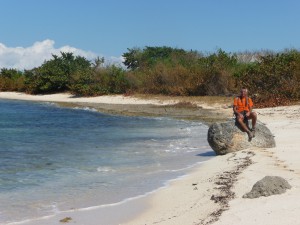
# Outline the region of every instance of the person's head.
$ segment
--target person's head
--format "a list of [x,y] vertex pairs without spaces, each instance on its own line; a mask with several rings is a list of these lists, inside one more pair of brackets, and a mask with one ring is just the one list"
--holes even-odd
[[241,93],[241,97],[246,97],[248,95],[248,91],[246,87],[245,89],[244,86],[241,90],[240,95]]

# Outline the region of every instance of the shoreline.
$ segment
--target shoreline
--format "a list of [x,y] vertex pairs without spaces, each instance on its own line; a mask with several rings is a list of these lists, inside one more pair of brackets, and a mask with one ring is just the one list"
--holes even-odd
[[[299,214],[300,206],[299,201],[294,201],[300,196],[300,154],[297,148],[300,142],[298,137],[300,129],[300,120],[298,116],[300,112],[300,105],[293,106],[258,109],[256,110],[259,115],[259,120],[266,124],[267,126],[275,136],[277,146],[273,148],[255,149],[253,148],[228,154],[223,156],[218,156],[208,161],[201,167],[196,168],[193,172],[189,173],[187,178],[173,183],[168,188],[157,193],[150,200],[151,208],[132,220],[128,221],[127,225],[152,224],[161,224],[165,225],[178,224],[202,224],[226,225],[237,224],[250,225],[254,224],[265,225],[297,224],[300,218]],[[249,192],[254,184],[265,176],[281,176],[289,182],[293,188],[280,195],[276,195],[254,199],[245,199],[241,197],[246,193]]]
[[29,95],[24,93],[14,92],[0,92],[0,99],[48,102],[52,102],[64,107],[86,107],[93,108],[100,112],[111,114],[116,114],[128,116],[143,116],[166,117],[170,117],[178,119],[201,121],[207,124],[217,121],[223,121],[232,116],[232,113],[228,113],[228,107],[231,107],[229,98],[228,97],[221,99],[222,104],[218,103],[219,100],[212,100],[208,105],[206,98],[200,98],[171,97],[153,96],[150,100],[148,96],[130,96],[116,95],[92,97],[77,97],[67,93],[44,95]]
[[[155,116],[153,117],[161,116],[171,117],[165,109],[165,107],[172,110],[174,102],[172,101],[152,101],[140,99],[136,99],[132,97],[114,96],[105,96],[104,100],[102,103],[102,98],[88,98],[88,103],[85,102],[87,98],[75,98],[68,94],[42,95],[36,96],[28,95],[23,93],[5,92],[0,93],[0,99],[5,99],[10,100],[54,103],[63,107],[73,108],[78,107],[83,109],[87,107],[89,110],[102,112],[113,113],[111,114],[129,115],[128,112],[134,111],[134,116]],[[156,192],[167,187],[170,181],[165,181],[165,183],[158,187],[141,195],[122,200],[118,202],[106,205],[92,206],[85,208],[77,208],[74,210],[60,211],[56,215],[33,218],[33,219],[10,223],[7,224],[38,224],[43,223],[50,224],[54,224],[63,218],[67,218],[67,215],[79,214],[81,218],[85,217],[91,213],[91,217],[99,218],[99,215],[103,217],[109,217],[110,219],[104,220],[110,222],[105,222],[100,224],[119,224],[120,221],[126,221],[129,216],[134,217],[142,212],[148,206],[147,199]],[[191,109],[180,106],[179,109],[176,105],[173,110],[178,110],[174,113],[189,111],[195,112],[195,106]],[[202,161],[182,169],[186,173],[203,162]],[[117,216],[120,219],[114,220],[110,220],[114,218],[115,210],[123,212]],[[108,98],[112,98],[112,104],[103,103],[107,101]],[[170,179],[173,181],[179,179],[181,179],[182,174],[178,177]],[[148,111],[150,107],[154,109],[146,115],[144,112]],[[200,108],[198,113],[203,113],[202,108]],[[179,117],[175,114],[172,114],[173,117]],[[195,116],[192,120],[198,120]],[[183,119],[181,115],[179,119]],[[96,216],[94,211],[97,211]],[[164,112],[162,116],[161,111]],[[98,221],[96,224],[99,225]]]
[[[172,224],[215,224],[219,225],[230,224],[296,224],[299,219],[300,202],[295,201],[300,194],[300,154],[297,148],[300,142],[298,138],[300,129],[300,121],[299,117],[300,105],[293,106],[257,109],[258,119],[265,124],[275,136],[276,147],[268,149],[249,149],[213,158],[196,167],[182,178],[171,181],[164,187],[144,197],[132,201],[127,209],[133,210],[130,218],[123,216],[119,221],[125,222],[119,224],[161,224],[165,225]],[[46,96],[47,102],[59,102],[63,104],[74,104],[89,107],[99,104],[99,111],[106,107],[114,113],[125,111],[124,115],[133,113],[137,113],[135,108],[143,108],[146,104],[158,109],[153,115],[159,115],[158,111],[166,111],[162,116],[168,116],[189,119],[199,120],[200,116],[196,113],[201,114],[208,109],[206,118],[212,118],[205,121],[209,124],[214,121],[215,111],[220,114],[220,121],[228,119],[232,114],[231,108],[218,104],[212,106],[199,103],[199,107],[183,108],[168,111],[169,107],[173,108],[179,102],[169,101],[148,101],[144,99],[136,100],[136,98],[119,96],[105,96],[111,99],[111,103],[102,103],[99,99],[94,103],[90,97],[88,102],[80,101],[76,98],[72,98],[67,94],[62,94],[70,100],[64,101],[58,101],[51,95]],[[256,199],[243,199],[242,195],[251,190],[253,184],[267,175],[283,176],[293,187],[284,194]],[[71,218],[68,224],[78,224],[99,225],[102,219],[97,208],[89,211],[78,211],[62,213],[46,220],[22,224],[60,224],[59,220],[69,217]],[[18,99],[22,94],[1,92],[0,98],[13,97],[17,100],[35,100],[29,99]],[[228,185],[225,189],[220,186],[220,180],[226,180]],[[112,110],[111,105],[118,105],[120,111]],[[150,108],[144,108],[141,112],[147,113]],[[188,118],[182,113],[191,112]],[[121,98],[121,103],[117,101],[115,97]],[[130,105],[128,110],[124,105]],[[236,174],[236,176],[229,176],[229,174]]]

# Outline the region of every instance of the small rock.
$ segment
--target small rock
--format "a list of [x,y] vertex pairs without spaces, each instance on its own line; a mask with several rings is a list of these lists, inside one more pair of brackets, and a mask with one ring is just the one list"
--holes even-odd
[[252,188],[252,190],[244,195],[243,194],[243,198],[252,198],[250,199],[257,198],[263,196],[267,197],[268,196],[277,194],[281,194],[285,192],[286,190],[291,188],[291,186],[286,180],[281,177],[277,176],[265,176],[264,178],[256,182]]

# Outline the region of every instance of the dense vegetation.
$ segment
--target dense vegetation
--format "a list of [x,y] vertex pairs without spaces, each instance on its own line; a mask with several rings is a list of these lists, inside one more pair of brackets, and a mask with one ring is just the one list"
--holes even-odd
[[[220,49],[212,54],[204,54],[196,51],[165,47],[158,47],[132,48],[123,54],[126,69],[113,65],[105,65],[103,58],[97,58],[93,63],[82,56],[75,56],[71,53],[62,52],[60,56],[54,55],[52,59],[44,62],[41,66],[30,70],[20,71],[13,69],[2,68],[0,72],[0,91],[22,91],[33,94],[68,92],[81,96],[92,96],[108,94],[122,94],[139,93],[184,96],[227,95],[236,95],[241,87],[248,87],[256,102],[262,105],[271,106],[288,104],[289,102],[300,100],[300,52],[293,49],[278,53],[269,52],[247,53],[227,53]],[[244,60],[250,55],[250,59]]]

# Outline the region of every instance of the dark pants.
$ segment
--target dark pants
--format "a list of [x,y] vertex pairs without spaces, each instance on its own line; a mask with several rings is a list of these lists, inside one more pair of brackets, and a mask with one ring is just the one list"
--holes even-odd
[[[248,111],[243,111],[240,113],[244,116],[244,120],[243,121],[250,130],[249,126],[249,122],[247,117],[246,114]],[[237,116],[237,115],[235,112],[236,120],[235,121],[236,125],[238,125]]]

